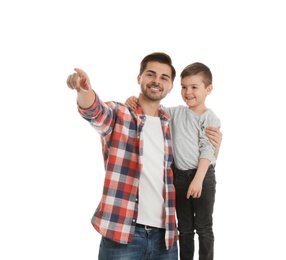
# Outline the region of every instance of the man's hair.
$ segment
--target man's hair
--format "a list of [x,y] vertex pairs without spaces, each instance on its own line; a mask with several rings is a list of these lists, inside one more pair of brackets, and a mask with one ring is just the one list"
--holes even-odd
[[183,71],[182,71],[180,75],[181,79],[182,79],[188,76],[200,74],[203,76],[203,81],[206,87],[212,84],[212,74],[210,70],[205,64],[197,62],[195,62],[185,67]]
[[172,82],[174,81],[176,74],[175,68],[173,67],[171,58],[170,57],[170,56],[162,52],[155,52],[146,56],[141,62],[140,66],[140,70],[139,74],[142,75],[147,66],[148,62],[157,62],[168,65],[171,67],[172,74],[171,77]]

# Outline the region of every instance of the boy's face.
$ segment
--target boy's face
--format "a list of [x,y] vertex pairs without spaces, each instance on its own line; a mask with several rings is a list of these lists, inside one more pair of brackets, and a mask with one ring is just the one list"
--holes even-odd
[[211,93],[212,89],[212,85],[206,86],[205,85],[203,81],[203,76],[200,74],[196,74],[198,75],[193,75],[185,77],[181,79],[181,87],[182,85],[181,94],[182,98],[187,105],[192,109],[200,110],[201,109],[205,109],[205,100],[207,95]]
[[172,80],[171,78],[172,72],[170,66],[157,62],[148,62],[147,66],[142,75],[138,75],[138,83],[141,87],[141,93],[148,99],[154,101],[158,101],[164,98],[171,90],[173,86]]

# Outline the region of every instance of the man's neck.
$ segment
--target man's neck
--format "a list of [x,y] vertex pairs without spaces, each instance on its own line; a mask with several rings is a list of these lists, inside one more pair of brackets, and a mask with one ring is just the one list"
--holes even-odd
[[144,112],[144,114],[155,117],[158,117],[159,115],[159,111],[160,101],[155,101],[147,100],[139,96],[139,100],[138,101],[142,108]]

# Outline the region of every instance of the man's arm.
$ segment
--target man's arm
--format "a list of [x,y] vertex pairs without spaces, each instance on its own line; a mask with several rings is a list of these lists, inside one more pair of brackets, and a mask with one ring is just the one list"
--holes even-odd
[[77,99],[78,105],[82,108],[86,108],[90,107],[93,103],[95,99],[96,95],[94,91],[92,89],[88,75],[83,70],[76,68],[74,69],[76,72],[68,76],[67,80],[67,84],[70,89],[75,89],[77,92]]
[[219,128],[211,127],[207,127],[206,131],[205,132],[206,135],[209,139],[212,144],[215,148],[215,152],[214,155],[217,159],[219,151],[222,141],[222,134]]

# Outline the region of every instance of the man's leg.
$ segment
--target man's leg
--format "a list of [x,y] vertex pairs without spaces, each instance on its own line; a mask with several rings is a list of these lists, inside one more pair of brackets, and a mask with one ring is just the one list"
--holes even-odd
[[99,250],[98,260],[141,260],[143,259],[147,249],[147,240],[146,233],[136,228],[135,231],[134,238],[132,242],[133,243],[125,244],[120,244],[113,241],[104,237],[102,237]]
[[165,230],[163,229],[153,229],[155,230],[148,231],[148,243],[146,256],[147,257],[143,259],[154,260],[177,260],[178,258],[178,251],[177,242],[175,242],[174,246],[168,249],[169,250],[166,249],[165,240]]

